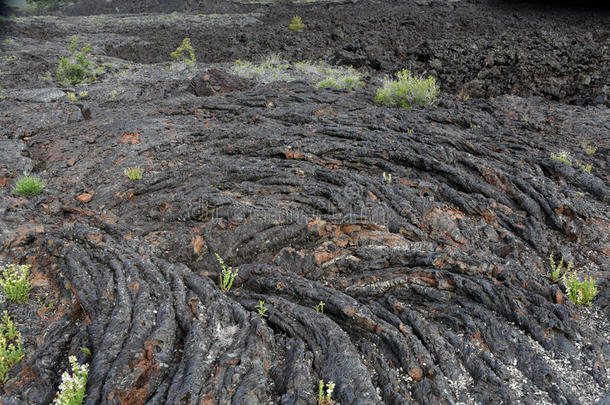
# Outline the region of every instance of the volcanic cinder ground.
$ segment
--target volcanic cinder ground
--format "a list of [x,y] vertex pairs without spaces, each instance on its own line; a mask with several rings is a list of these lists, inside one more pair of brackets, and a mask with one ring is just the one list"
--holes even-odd
[[[32,292],[26,304],[1,301],[21,332],[25,358],[10,370],[0,392],[2,405],[51,403],[71,354],[90,367],[85,404],[316,404],[319,380],[335,382],[333,399],[337,405],[408,404],[610,404],[610,12],[606,9],[562,8],[522,3],[464,0],[253,2],[198,0],[90,1],[68,7],[53,15],[4,19],[0,31],[0,262],[32,265]],[[436,78],[442,90],[434,105],[405,109],[378,106],[373,99],[384,77],[404,68]],[[66,87],[55,80],[59,56],[67,56],[72,35],[92,47],[91,61],[99,70],[96,82]],[[594,277],[599,293],[589,308],[569,302],[564,286],[549,279],[551,253],[572,261],[579,277]],[[357,68],[365,86],[352,92],[318,88],[312,74],[296,67],[305,60]],[[245,78],[235,74],[235,60],[258,62],[274,53],[282,63],[278,74]],[[46,187],[41,195],[26,197],[11,193],[24,171],[42,177]],[[192,67],[169,58],[185,36],[191,39],[198,62]],[[220,291],[217,255],[239,272],[230,291]],[[143,179],[131,182],[123,173],[126,167],[142,167]],[[293,16],[301,16],[306,28],[293,33],[288,27]],[[551,158],[551,154],[569,152],[572,165]],[[269,311],[263,320],[255,308],[262,299]],[[79,101],[68,100],[69,93],[82,94]],[[323,313],[312,308],[324,301]]]

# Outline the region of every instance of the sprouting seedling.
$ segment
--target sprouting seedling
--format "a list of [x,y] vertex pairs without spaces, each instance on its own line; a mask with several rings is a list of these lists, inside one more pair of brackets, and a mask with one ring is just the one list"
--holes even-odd
[[334,382],[330,381],[326,384],[326,395],[324,392],[324,381],[319,379],[319,384],[318,401],[317,399],[318,405],[329,405],[335,403],[332,399],[332,394],[335,386]]
[[221,291],[225,292],[229,291],[233,283],[235,278],[238,274],[238,268],[233,271],[232,267],[226,265],[223,259],[217,254],[215,254],[216,258],[220,264],[222,269],[219,279]]
[[269,315],[267,313],[268,309],[265,305],[265,302],[261,300],[260,299],[258,305],[256,308],[261,318],[263,318],[263,319]]
[[[561,278],[562,268],[564,263],[564,259],[562,255],[560,262],[557,266],[554,260],[554,252],[551,252],[549,259],[550,261],[550,265],[552,270],[550,276],[552,281],[556,282]],[[569,273],[573,265],[573,259],[568,264],[565,272],[563,273],[565,274]]]
[[387,174],[386,172],[383,172],[383,177],[384,181],[385,181],[389,184],[391,184],[392,178],[391,174]]
[[325,303],[322,301],[321,301],[315,306],[312,307],[316,310],[316,311],[320,313],[324,313],[324,307]]

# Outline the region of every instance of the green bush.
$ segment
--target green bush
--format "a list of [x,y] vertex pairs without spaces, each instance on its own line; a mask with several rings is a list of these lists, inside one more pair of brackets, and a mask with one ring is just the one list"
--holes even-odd
[[57,81],[61,84],[65,86],[75,85],[86,81],[93,82],[96,77],[96,73],[94,70],[90,69],[92,64],[88,58],[91,52],[91,45],[86,43],[78,53],[76,49],[78,39],[78,35],[74,35],[69,49],[71,51],[71,55],[65,58],[60,56],[59,61],[59,65],[56,71],[57,77]]
[[305,25],[304,25],[300,16],[294,16],[291,21],[291,23],[289,26],[290,30],[292,30],[294,32],[302,30],[305,28]]
[[431,104],[439,93],[439,88],[436,84],[435,79],[431,76],[425,79],[412,76],[410,71],[405,69],[396,74],[398,80],[393,80],[388,77],[386,77],[382,88],[378,89],[375,101],[381,105],[405,108],[413,108],[414,106],[421,105]]
[[582,305],[584,304],[590,306],[592,305],[591,301],[594,299],[598,292],[596,285],[596,281],[590,277],[588,279],[580,280],[574,271],[570,276],[564,275],[563,280],[564,286],[566,287],[568,298],[577,305]]
[[[184,38],[181,45],[173,52],[172,51],[171,56],[172,60],[177,61],[181,61],[185,62],[189,66],[193,66],[196,61],[196,57],[194,52],[194,48],[192,47],[190,38]],[[186,55],[188,52],[188,58]]]
[[13,194],[28,195],[36,195],[41,193],[44,187],[44,183],[40,178],[26,174],[18,180],[15,189],[13,190]]

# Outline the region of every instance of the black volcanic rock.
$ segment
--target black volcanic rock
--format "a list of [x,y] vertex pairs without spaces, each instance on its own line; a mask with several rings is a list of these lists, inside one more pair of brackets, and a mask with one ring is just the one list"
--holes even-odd
[[[609,16],[599,11],[549,12],[534,8],[520,9],[512,3],[365,0],[305,5],[222,2],[86,2],[68,7],[63,15],[8,20],[1,34],[11,40],[0,43],[0,261],[32,264],[32,296],[25,305],[0,301],[0,311],[8,310],[22,333],[26,358],[11,370],[0,392],[0,403],[48,404],[53,399],[70,354],[91,366],[85,404],[315,404],[319,379],[336,383],[333,399],[340,405],[492,403],[603,404],[608,400],[610,348],[610,214],[608,71]],[[320,89],[304,74],[287,67],[292,80],[264,82],[235,76],[233,60],[258,60],[274,53],[290,61],[324,58],[340,63],[359,63],[366,86],[353,92]],[[418,74],[435,72],[443,90],[435,105],[405,110],[377,106],[373,100],[384,76],[406,67]],[[67,88],[56,83],[54,70],[74,34],[92,45],[92,60],[100,69],[97,81]],[[600,292],[590,307],[578,307],[568,300],[563,286],[548,279],[550,253],[573,260],[580,277],[595,277]],[[37,174],[46,182],[43,194],[26,198],[12,195],[14,184],[24,172]],[[193,68],[170,60],[170,54],[186,36],[191,38],[199,62]],[[220,291],[217,255],[239,272],[230,292]],[[292,34],[287,25],[294,14],[302,15],[306,30]],[[123,173],[129,167],[143,168],[143,179],[130,182]],[[572,166],[551,158],[551,153],[570,152]],[[262,300],[269,311],[263,320],[256,308]],[[83,96],[76,104],[64,96],[70,91]],[[593,165],[589,174],[574,162]],[[116,15],[80,15],[115,10]],[[323,313],[313,308],[323,301]]]

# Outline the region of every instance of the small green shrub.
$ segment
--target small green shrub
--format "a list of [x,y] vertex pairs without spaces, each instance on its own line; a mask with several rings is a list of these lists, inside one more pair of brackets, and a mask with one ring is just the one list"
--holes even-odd
[[0,275],[0,283],[6,295],[7,299],[20,303],[27,301],[30,291],[30,284],[29,280],[30,272],[30,265],[20,265],[8,264],[2,268],[2,271]]
[[226,265],[223,259],[217,254],[215,254],[216,258],[221,265],[222,271],[219,277],[219,282],[221,291],[226,292],[230,290],[235,278],[238,274],[238,269],[232,270],[232,267]]
[[440,92],[435,80],[431,75],[425,79],[412,76],[410,71],[405,69],[396,74],[398,80],[393,80],[388,77],[386,77],[382,88],[378,89],[375,101],[381,105],[405,108],[412,108],[418,105],[422,105],[431,104]]
[[25,354],[21,346],[21,333],[17,330],[9,316],[7,311],[4,311],[0,325],[0,383],[4,384],[7,379],[7,374],[9,370],[23,358]]
[[291,21],[291,23],[289,26],[290,30],[292,30],[294,32],[302,30],[305,28],[305,25],[304,25],[300,16],[294,16]]
[[133,181],[140,180],[142,179],[143,175],[143,171],[141,168],[137,167],[129,167],[131,168],[127,168],[124,170],[124,174],[128,177],[128,179]]
[[574,271],[569,277],[564,273],[563,279],[563,283],[567,291],[568,298],[577,305],[582,305],[584,304],[590,306],[592,305],[591,301],[594,299],[598,292],[596,285],[596,281],[590,277],[584,280],[580,280]]
[[256,308],[261,318],[263,319],[269,315],[267,313],[268,309],[265,305],[264,301],[260,300],[259,301],[258,305]]
[[57,81],[61,84],[65,86],[75,85],[86,81],[91,82],[95,81],[96,76],[96,72],[91,69],[92,62],[88,58],[91,52],[91,45],[86,43],[78,53],[76,49],[78,39],[78,35],[74,35],[69,49],[72,53],[71,55],[65,58],[60,56],[59,61],[59,65],[56,71],[57,77]]
[[318,405],[331,405],[335,403],[332,399],[332,394],[335,386],[334,382],[331,381],[326,384],[326,395],[324,392],[324,381],[320,379],[319,384],[319,388],[318,397],[317,401]]
[[56,396],[52,404],[55,405],[81,405],[86,397],[86,386],[88,379],[88,364],[79,365],[75,356],[70,356],[69,359],[72,370],[72,375],[67,371],[62,374],[62,381]]
[[39,177],[31,176],[26,174],[17,181],[15,189],[13,190],[13,194],[28,195],[38,195],[43,191],[44,187],[44,183]]
[[[561,277],[562,269],[564,262],[563,255],[558,265],[557,266],[554,260],[554,252],[551,252],[549,259],[550,261],[551,271],[550,276],[552,281],[557,282]],[[573,259],[568,264],[564,274],[569,273],[573,265]]]
[[[184,38],[181,45],[173,52],[172,51],[171,56],[172,60],[177,61],[181,61],[185,62],[189,66],[193,67],[196,61],[196,57],[194,52],[194,48],[192,47],[190,38]],[[185,55],[188,54],[188,57]]]

